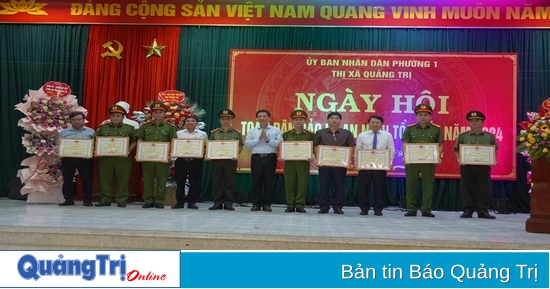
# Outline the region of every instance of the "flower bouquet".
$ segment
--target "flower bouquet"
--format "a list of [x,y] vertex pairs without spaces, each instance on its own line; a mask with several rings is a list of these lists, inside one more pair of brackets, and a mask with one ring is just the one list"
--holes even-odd
[[550,98],[545,100],[539,108],[538,112],[527,112],[528,121],[521,121],[519,124],[522,129],[517,139],[520,143],[516,150],[517,153],[521,153],[533,160],[540,157],[544,157],[550,160]]

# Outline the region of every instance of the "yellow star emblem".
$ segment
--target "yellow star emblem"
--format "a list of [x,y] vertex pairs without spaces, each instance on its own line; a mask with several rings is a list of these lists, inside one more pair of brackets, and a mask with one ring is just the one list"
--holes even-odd
[[160,51],[165,48],[167,47],[165,46],[159,46],[157,43],[156,38],[155,38],[152,45],[150,46],[142,46],[149,51],[147,53],[147,58],[153,55],[157,55],[157,56],[161,57],[161,53]]

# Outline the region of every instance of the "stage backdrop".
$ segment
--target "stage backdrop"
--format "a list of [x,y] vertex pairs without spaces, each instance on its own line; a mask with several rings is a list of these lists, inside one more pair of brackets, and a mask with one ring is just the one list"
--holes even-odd
[[[516,157],[515,152],[517,85],[517,54],[491,53],[422,53],[303,51],[232,50],[230,54],[230,64],[228,104],[237,113],[233,125],[241,131],[244,138],[250,129],[256,126],[255,111],[264,108],[272,112],[271,123],[284,131],[292,128],[289,114],[295,108],[301,108],[308,112],[307,127],[314,132],[326,126],[326,117],[330,111],[338,111],[343,115],[342,127],[351,130],[356,138],[359,133],[368,130],[367,120],[372,115],[381,115],[384,119],[383,129],[393,134],[397,152],[394,161],[394,169],[388,176],[404,176],[404,167],[401,150],[402,145],[401,138],[406,126],[416,123],[414,108],[419,103],[430,104],[434,109],[432,121],[441,127],[444,140],[444,156],[441,164],[437,166],[436,178],[459,178],[459,170],[453,150],[456,136],[469,129],[465,116],[469,110],[481,110],[487,117],[484,129],[494,134],[500,148],[497,159],[498,165],[492,169],[492,178],[496,180],[516,180]],[[239,172],[249,172],[250,150],[244,149],[239,160]],[[279,163],[278,172],[282,169],[284,163]],[[358,173],[350,170],[350,174]]]

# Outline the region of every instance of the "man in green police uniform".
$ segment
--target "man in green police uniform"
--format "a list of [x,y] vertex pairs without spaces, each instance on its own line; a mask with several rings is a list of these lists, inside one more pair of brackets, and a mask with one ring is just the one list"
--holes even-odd
[[[304,208],[306,199],[308,184],[310,169],[310,161],[285,161],[284,170],[283,172],[285,185],[285,193],[287,204],[287,208],[284,212],[292,212],[307,213]],[[303,128],[308,116],[306,112],[300,109],[295,109],[290,115],[293,125],[293,129],[283,133],[283,141],[313,141],[314,133]]]
[[[219,210],[223,209],[232,211],[235,210],[233,206],[234,199],[233,195],[238,161],[236,157],[233,159],[221,159],[211,160],[211,167],[212,185],[213,199],[214,205],[208,209],[210,210]],[[232,127],[232,123],[235,113],[229,109],[223,109],[218,112],[218,116],[220,121],[221,127],[211,131],[210,140],[239,140],[239,153],[241,152],[243,144],[242,136],[241,132]]]
[[[111,199],[113,178],[116,176],[117,189],[115,198],[118,207],[126,207],[126,203],[129,193],[128,188],[128,184],[131,171],[132,161],[130,155],[124,156],[105,156],[99,157],[98,164],[99,169],[100,189],[101,201],[95,205],[96,207],[111,206]],[[132,151],[136,146],[135,137],[136,132],[133,126],[123,123],[124,117],[127,112],[121,105],[113,105],[108,108],[110,115],[110,122],[100,126],[96,133],[96,137],[101,136],[128,137],[128,153]]]
[[[420,209],[423,217],[435,217],[431,210],[432,206],[433,188],[436,164],[405,164],[406,180],[406,190],[407,210],[406,217],[417,216],[418,205],[417,190],[420,174],[422,178],[422,203]],[[439,158],[443,157],[442,146],[443,138],[439,126],[431,123],[431,119],[432,107],[426,104],[419,104],[414,109],[418,123],[407,126],[404,132],[402,138],[403,143],[438,143],[441,152]]]
[[[144,195],[143,197],[146,203],[141,208],[150,208],[155,207],[160,209],[164,209],[165,192],[169,169],[169,163],[157,162],[142,162],[142,169],[144,177]],[[142,125],[137,132],[136,136],[139,140],[161,142],[169,142],[176,137],[176,130],[174,126],[165,121],[165,116],[168,109],[164,103],[160,102],[154,102],[149,106],[152,112],[153,120]],[[155,187],[155,179],[156,181],[156,190]]]
[[[493,134],[482,130],[484,122],[486,118],[482,112],[476,111],[469,111],[466,116],[470,126],[470,130],[460,134],[456,140],[454,148],[455,155],[460,166],[461,186],[461,197],[464,211],[460,218],[471,218],[474,211],[477,211],[478,218],[491,219],[495,219],[496,217],[487,213],[491,203],[490,183],[491,179],[490,173],[491,167],[488,165],[461,165],[459,152],[460,144],[467,144],[494,145],[497,151],[499,147]],[[475,182],[478,187],[477,204],[474,203],[473,188]],[[496,158],[496,150],[495,152],[495,160]]]

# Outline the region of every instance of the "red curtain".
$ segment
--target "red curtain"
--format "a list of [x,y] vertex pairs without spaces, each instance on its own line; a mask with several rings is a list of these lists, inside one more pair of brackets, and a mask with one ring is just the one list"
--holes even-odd
[[[104,26],[96,25],[90,27],[87,52],[86,56],[83,105],[88,111],[87,119],[89,126],[95,129],[104,119],[108,118],[107,107],[119,101],[123,100],[129,103],[132,111],[144,109],[146,101],[156,100],[158,92],[176,88],[176,79],[178,60],[180,28],[172,26]],[[102,57],[103,53],[111,51],[103,46],[106,42],[112,42],[112,48],[116,51],[119,47],[115,40],[122,44],[121,60],[114,57]],[[160,51],[161,57],[154,55],[147,57],[148,50],[142,46],[151,46],[156,38],[157,45],[166,47]]]
[[[178,60],[180,28],[172,26],[103,26],[98,25],[90,27],[85,67],[83,106],[89,111],[86,119],[90,122],[86,125],[96,130],[101,122],[109,117],[107,107],[119,101],[129,102],[131,111],[141,111],[145,106],[146,102],[156,100],[158,92],[166,90],[175,89]],[[143,188],[141,166],[134,161],[129,186],[130,194],[134,193],[139,196],[143,195]],[[111,56],[101,57],[106,52],[112,51],[102,46],[107,42],[112,42],[111,46],[114,51],[120,51],[119,42],[122,46],[121,59]],[[157,45],[166,47],[160,51],[161,56],[153,55],[147,57],[149,50],[142,46],[151,46],[156,38]],[[94,176],[94,192],[99,188],[98,174]],[[129,111],[128,118],[133,114]]]

